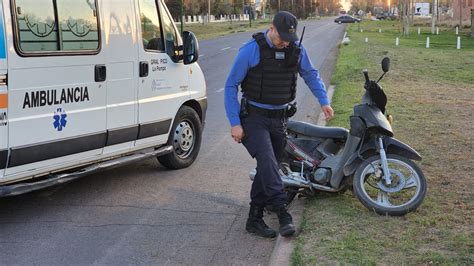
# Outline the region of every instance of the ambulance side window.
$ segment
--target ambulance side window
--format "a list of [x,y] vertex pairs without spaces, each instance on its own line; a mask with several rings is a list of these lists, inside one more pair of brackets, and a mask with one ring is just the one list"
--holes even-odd
[[85,51],[94,52],[100,50],[100,44],[97,9],[95,0],[87,0],[83,1],[71,0],[15,0],[16,7],[12,11],[16,20],[16,47],[20,50],[19,52],[27,55],[32,52],[37,54],[42,52],[46,53],[59,52],[62,54],[70,52]]
[[97,12],[95,2],[94,0],[81,1],[73,0],[57,0],[57,6],[59,21],[61,32],[61,50],[97,50],[99,47],[99,36],[97,18]]
[[142,35],[142,39],[145,50],[158,51],[164,51],[163,39],[162,37],[161,26],[157,8],[155,0],[139,0]]
[[174,23],[169,13],[165,12],[165,8],[161,9],[161,14],[163,22],[164,33],[165,39],[165,44],[166,52],[173,60],[178,61],[175,59],[179,57],[178,50],[178,46],[180,45],[181,41],[180,37],[177,33]]
[[56,23],[53,1],[49,0],[16,0],[16,7],[17,27],[20,49],[25,52],[36,51],[57,51],[60,49],[58,41],[58,29]]

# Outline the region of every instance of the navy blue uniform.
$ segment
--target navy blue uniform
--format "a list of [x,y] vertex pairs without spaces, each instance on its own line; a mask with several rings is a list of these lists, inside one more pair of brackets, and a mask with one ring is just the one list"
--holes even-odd
[[[230,73],[227,79],[225,89],[225,106],[227,116],[232,127],[238,125],[242,125],[245,135],[242,142],[251,156],[257,160],[257,174],[252,185],[251,194],[251,205],[263,206],[269,204],[279,207],[286,202],[286,195],[283,190],[283,185],[279,173],[278,161],[284,150],[286,143],[286,118],[283,111],[287,108],[287,104],[277,105],[267,104],[263,104],[256,101],[248,101],[251,108],[249,108],[249,115],[241,119],[239,115],[240,111],[240,106],[237,95],[239,86],[245,78],[249,70],[259,64],[260,60],[260,53],[259,46],[254,38],[239,50]],[[303,46],[301,46],[301,52],[299,58],[298,71],[312,92],[318,99],[321,106],[329,105],[329,101],[327,97],[325,88],[317,70],[313,66]],[[273,45],[265,32],[265,38],[270,48],[274,46]]]

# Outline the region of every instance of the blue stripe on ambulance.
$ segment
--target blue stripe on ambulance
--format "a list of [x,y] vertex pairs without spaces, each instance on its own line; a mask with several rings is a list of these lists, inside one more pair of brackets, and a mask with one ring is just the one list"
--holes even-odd
[[4,26],[3,9],[2,5],[0,2],[0,59],[6,59],[6,53],[5,36]]

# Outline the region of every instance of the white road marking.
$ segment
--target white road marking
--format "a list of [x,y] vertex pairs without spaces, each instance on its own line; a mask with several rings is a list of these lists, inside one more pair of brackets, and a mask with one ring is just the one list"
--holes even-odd
[[228,47],[221,49],[221,51],[227,50],[231,48],[232,47]]
[[216,90],[216,92],[221,93],[219,92],[223,92],[225,88],[221,88],[221,89]]

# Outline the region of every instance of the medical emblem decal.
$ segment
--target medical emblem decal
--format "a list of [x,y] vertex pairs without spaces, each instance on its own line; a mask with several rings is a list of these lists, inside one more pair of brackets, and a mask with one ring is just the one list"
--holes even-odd
[[66,121],[67,116],[66,111],[61,108],[58,108],[53,117],[54,121],[53,124],[54,128],[58,131],[61,131],[66,127],[67,123],[67,119]]

